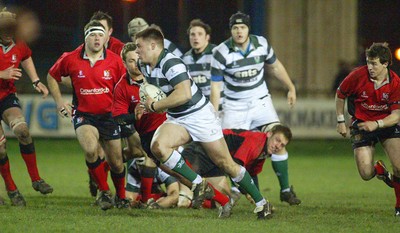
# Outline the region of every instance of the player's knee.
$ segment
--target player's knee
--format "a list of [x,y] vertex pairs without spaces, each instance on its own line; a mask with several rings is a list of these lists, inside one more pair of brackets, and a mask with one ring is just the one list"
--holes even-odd
[[162,152],[166,150],[164,149],[163,148],[163,147],[161,143],[157,140],[156,140],[151,143],[151,151],[153,154],[154,155],[159,159],[163,159],[163,157],[164,157]]
[[360,170],[360,172],[359,172],[361,177],[364,181],[368,181],[372,179],[375,175],[375,174],[372,170],[368,170],[364,169],[365,170]]
[[31,137],[30,136],[29,129],[26,122],[24,117],[18,117],[8,123],[11,129],[19,140],[26,140]]
[[5,157],[7,155],[6,152],[6,138],[3,134],[0,138],[0,159]]

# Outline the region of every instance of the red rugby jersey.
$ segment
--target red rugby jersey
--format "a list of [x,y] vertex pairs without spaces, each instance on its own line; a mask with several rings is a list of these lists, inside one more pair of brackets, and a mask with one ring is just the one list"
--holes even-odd
[[392,111],[400,108],[400,80],[398,75],[389,69],[389,76],[380,87],[377,87],[374,82],[370,78],[367,66],[362,66],[349,74],[342,82],[337,90],[337,96],[343,99],[348,98],[348,112],[353,118],[365,121],[372,121],[382,119],[391,114]]
[[[55,79],[59,82],[61,81],[60,69],[59,65],[61,61],[67,54],[72,53],[70,52],[66,52],[62,54],[55,63],[50,69],[48,73]],[[114,37],[110,37],[107,48],[118,55],[120,55],[123,47],[125,45],[121,41]],[[76,48],[73,52],[77,50],[82,50],[83,46],[83,44],[82,44]]]
[[73,95],[73,107],[79,111],[94,114],[102,114],[111,112],[112,110],[113,95],[114,87],[124,72],[124,67],[121,58],[114,53],[108,50],[104,50],[103,59],[98,61],[92,66],[89,60],[84,57],[84,48],[66,54],[59,64],[60,74],[62,76],[70,76],[74,92]]
[[118,39],[114,37],[110,37],[107,47],[107,49],[111,50],[112,51],[118,55],[120,56],[121,54],[122,48],[123,50],[124,43],[122,42]]
[[[0,52],[0,70],[2,71],[12,66],[15,68],[19,67],[21,61],[23,61],[31,57],[32,53],[29,47],[22,41],[18,41],[7,47],[0,44],[1,51]],[[0,79],[0,100],[4,99],[8,95],[16,92],[15,84],[13,79],[6,80],[4,79]]]
[[263,165],[267,156],[264,152],[264,148],[267,141],[267,135],[266,133],[250,131],[246,130],[224,129],[223,131],[224,137],[227,143],[230,153],[234,159],[237,159],[241,161],[246,169],[250,174],[252,176],[259,174],[262,171]]
[[[114,90],[113,116],[117,116],[128,113],[133,114],[135,109],[136,105],[140,103],[139,91],[140,85],[132,80],[126,72],[117,84]],[[140,120],[136,120],[134,125],[139,134],[142,135],[156,130],[166,119],[166,113],[158,114],[160,113],[147,113],[142,116]]]

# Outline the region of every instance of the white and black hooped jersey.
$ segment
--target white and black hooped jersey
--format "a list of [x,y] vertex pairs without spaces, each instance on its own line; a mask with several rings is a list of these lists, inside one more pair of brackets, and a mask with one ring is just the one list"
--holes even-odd
[[200,109],[207,104],[208,101],[194,82],[190,76],[186,66],[182,60],[167,50],[165,48],[160,55],[159,60],[156,66],[152,70],[149,65],[141,63],[139,59],[139,64],[140,70],[146,79],[148,83],[158,86],[168,97],[174,90],[174,86],[185,80],[190,80],[191,86],[192,99],[186,103],[182,105],[172,108],[168,109],[167,113],[173,117],[177,118],[183,116],[187,115],[196,111]]
[[225,84],[225,89],[224,91],[226,98],[237,99],[249,99],[260,98],[269,93],[264,77],[264,63],[272,64],[277,60],[273,49],[266,39],[261,36],[249,35],[250,42],[249,49],[244,54],[236,47],[234,45],[232,38],[230,38],[216,47],[213,51],[213,57],[211,61],[211,75],[223,77],[223,80]]

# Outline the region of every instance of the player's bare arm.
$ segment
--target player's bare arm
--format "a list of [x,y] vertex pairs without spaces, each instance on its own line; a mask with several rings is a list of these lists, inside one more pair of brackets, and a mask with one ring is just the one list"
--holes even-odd
[[67,117],[72,115],[72,104],[64,101],[60,90],[58,82],[49,74],[47,76],[47,81],[50,92],[52,94],[53,98],[56,103],[58,112],[62,117]]
[[287,97],[288,103],[291,108],[296,104],[296,89],[285,68],[279,60],[278,59],[272,64],[267,64],[265,68],[266,73],[276,78],[282,82],[288,89],[288,92]]
[[34,88],[35,88],[35,90],[42,94],[42,98],[46,98],[49,93],[49,92],[46,86],[42,83],[41,83],[36,71],[33,61],[31,57],[29,57],[29,58],[21,62],[21,65],[31,80]]
[[345,122],[344,113],[345,99],[340,98],[336,95],[335,99],[336,105],[337,126],[336,129],[338,133],[344,137],[348,136],[347,135],[347,128]]
[[22,75],[21,69],[17,68],[14,68],[14,65],[11,66],[4,70],[0,71],[0,78],[3,79],[9,79],[20,80],[18,79],[23,76]]
[[222,82],[219,82],[211,81],[210,84],[211,87],[210,100],[215,110],[218,111],[220,100],[221,97],[220,97],[222,86]]
[[399,109],[391,112],[391,114],[384,118],[379,120],[373,121],[367,121],[359,123],[358,126],[361,130],[364,130],[370,132],[376,130],[380,128],[384,128],[393,126],[399,123],[400,119],[400,111]]
[[174,91],[166,98],[156,102],[150,97],[148,95],[144,104],[147,110],[154,112],[161,112],[169,108],[177,107],[178,106],[182,105],[187,102],[192,98],[191,91],[191,87],[190,80],[186,80],[181,82],[174,87]]

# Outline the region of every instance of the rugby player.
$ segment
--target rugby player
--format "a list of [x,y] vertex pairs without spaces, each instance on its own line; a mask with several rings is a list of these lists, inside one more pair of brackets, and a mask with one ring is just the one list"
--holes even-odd
[[[281,62],[276,57],[272,47],[264,37],[249,34],[250,28],[250,17],[242,12],[237,12],[230,17],[229,24],[231,31],[231,37],[216,47],[213,51],[213,57],[211,61],[211,102],[216,110],[220,102],[220,94],[223,84],[225,97],[223,105],[222,124],[222,128],[237,128],[249,130],[259,130],[263,132],[267,132],[275,125],[281,123],[274,107],[264,78],[274,77],[281,81],[288,90],[288,104],[293,107],[296,101],[296,92],[295,87]],[[272,165],[281,187],[280,197],[281,201],[285,201],[292,205],[298,205],[301,201],[296,197],[295,199],[289,183],[288,162],[288,153],[285,148],[277,154],[275,153],[271,155],[271,159]]]
[[[399,76],[389,68],[392,63],[392,55],[387,43],[373,43],[365,52],[367,65],[357,68],[346,77],[337,89],[336,96],[337,132],[346,138],[347,134],[347,129],[344,114],[345,99],[348,99],[348,111],[351,116],[350,127],[350,131],[355,160],[361,178],[366,181],[370,180],[375,177],[384,181],[389,187],[394,188],[396,198],[395,211],[395,216],[400,217],[400,128],[399,124],[400,118],[400,83]],[[391,163],[393,170],[393,176],[387,170],[382,160],[373,161],[376,142],[380,142]]]
[[[95,180],[98,185],[100,192],[98,196],[97,201],[101,209],[106,210],[112,208],[114,203],[119,208],[124,208],[129,207],[129,202],[125,197],[125,168],[123,162],[120,135],[120,128],[115,122],[111,115],[114,87],[124,72],[124,68],[120,56],[104,48],[106,40],[106,32],[104,27],[99,21],[91,21],[84,27],[85,42],[82,49],[78,49],[68,54],[59,63],[61,77],[70,77],[74,92],[73,104],[64,101],[60,92],[59,83],[63,80],[50,77],[47,79],[50,90],[57,105],[58,112],[66,111],[66,115],[72,116],[74,126],[77,137],[80,144],[85,153],[86,163],[91,175]],[[116,194],[113,202],[110,190],[107,183],[107,173],[104,172],[105,167],[98,155],[98,146],[100,142],[111,171],[111,177],[115,186]],[[73,112],[69,107],[73,106]]]
[[[182,58],[184,62],[188,67],[190,75],[194,81],[201,90],[204,96],[210,99],[210,81],[211,75],[210,68],[210,64],[212,56],[212,49],[216,47],[216,45],[210,43],[211,30],[210,26],[199,19],[195,19],[190,22],[189,28],[187,30],[189,37],[189,41],[192,48],[184,54]],[[223,91],[221,88],[221,98],[223,95]],[[224,102],[222,97],[220,103]]]
[[255,213],[257,213],[258,219],[272,218],[271,204],[262,196],[245,168],[235,163],[230,155],[222,133],[220,122],[212,106],[192,80],[185,65],[182,60],[164,48],[164,37],[161,31],[154,27],[149,27],[135,35],[140,69],[148,83],[158,86],[166,93],[167,97],[156,102],[148,95],[144,104],[147,111],[158,112],[167,111],[167,119],[157,130],[151,142],[151,152],[166,166],[190,180],[194,194],[193,207],[198,209],[206,197],[214,196],[213,190],[204,179],[189,168],[180,154],[175,148],[192,140],[199,141],[212,160],[220,167],[237,183],[252,196],[256,203]]
[[[40,177],[36,160],[36,153],[33,140],[30,134],[29,129],[22,112],[16,93],[15,81],[22,77],[21,69],[19,68],[20,64],[25,71],[32,82],[33,87],[37,92],[42,93],[44,99],[48,94],[48,89],[40,80],[36,72],[32,57],[32,53],[29,47],[22,41],[14,41],[15,31],[17,26],[16,15],[8,11],[5,7],[0,13],[0,44],[1,48],[0,57],[0,112],[1,120],[5,122],[10,128],[18,139],[20,151],[26,165],[34,190],[38,191],[43,194],[48,194],[53,192],[53,188]],[[11,175],[9,162],[6,149],[6,140],[3,129],[0,124],[0,172],[4,180],[6,189],[12,205],[17,206],[25,206],[26,202],[24,198],[17,188]]]

